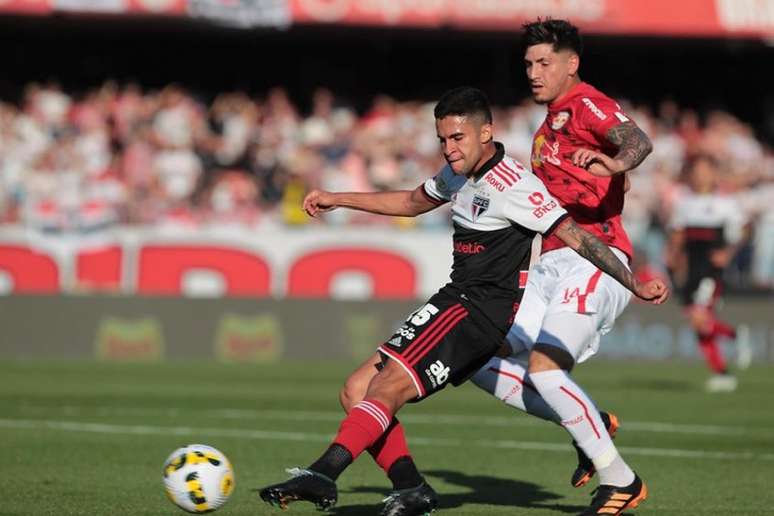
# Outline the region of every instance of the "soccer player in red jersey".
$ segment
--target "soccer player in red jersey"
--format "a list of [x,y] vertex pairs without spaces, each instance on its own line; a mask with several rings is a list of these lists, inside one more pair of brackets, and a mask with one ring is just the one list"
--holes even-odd
[[260,496],[266,502],[283,507],[297,499],[314,503],[320,510],[329,508],[337,502],[336,478],[364,451],[368,451],[394,482],[406,483],[387,498],[381,516],[418,516],[432,512],[437,503],[435,493],[423,480],[410,459],[402,427],[394,416],[407,401],[420,401],[450,385],[460,385],[500,350],[522,296],[518,278],[529,264],[534,235],[556,235],[573,250],[621,282],[640,297],[660,305],[670,292],[660,279],[640,284],[613,250],[577,225],[534,175],[506,154],[502,144],[493,140],[492,114],[485,96],[479,90],[465,87],[452,90],[442,96],[435,108],[436,128],[447,165],[435,176],[413,190],[356,193],[313,191],[304,199],[304,208],[311,216],[340,207],[394,216],[416,216],[449,202],[454,225],[452,270],[449,282],[407,318],[406,322],[378,348],[377,354],[351,375],[342,403],[347,413],[332,444],[317,461],[304,469],[291,470],[293,479],[261,489]]
[[[619,425],[615,416],[599,412],[592,400],[569,374],[576,363],[584,361],[598,350],[600,336],[608,332],[631,298],[630,293],[593,265],[579,257],[553,234],[543,239],[540,261],[531,268],[522,302],[508,337],[513,353],[508,358],[494,358],[473,377],[474,382],[509,405],[562,425],[572,436],[579,456],[579,464],[571,480],[575,487],[585,485],[596,471],[600,477],[600,487],[585,514],[619,514],[638,505],[648,495],[646,486],[621,457],[611,439]],[[566,21],[548,19],[525,25],[525,67],[534,100],[547,106],[546,118],[534,136],[531,163],[534,174],[541,179],[550,193],[581,227],[601,240],[624,262],[631,261],[632,247],[622,225],[621,216],[627,184],[626,172],[638,166],[652,149],[649,139],[612,99],[580,79],[579,69],[582,44],[578,29]]]

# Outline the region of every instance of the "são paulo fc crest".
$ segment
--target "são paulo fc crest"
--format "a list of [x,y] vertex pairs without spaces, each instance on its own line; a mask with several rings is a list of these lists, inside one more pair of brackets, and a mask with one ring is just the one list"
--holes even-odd
[[474,195],[471,206],[472,210],[472,220],[474,221],[485,212],[487,211],[490,203],[490,199],[478,195]]
[[555,115],[550,125],[552,130],[559,130],[569,121],[570,117],[570,113],[566,111],[561,111]]

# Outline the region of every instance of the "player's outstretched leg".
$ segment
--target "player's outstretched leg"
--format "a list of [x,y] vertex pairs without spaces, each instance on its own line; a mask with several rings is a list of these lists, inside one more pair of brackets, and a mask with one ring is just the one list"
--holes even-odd
[[[335,481],[360,454],[379,440],[388,428],[395,412],[407,401],[418,394],[411,379],[400,367],[391,362],[371,380],[365,399],[354,406],[342,421],[337,434],[333,442],[319,459],[286,482],[266,487],[260,491],[261,498],[269,503],[285,507],[289,503],[299,500],[312,502],[319,507],[328,508],[336,503]],[[322,500],[321,491],[328,496]]]
[[[620,495],[628,500],[638,498],[637,504],[645,497],[638,497],[643,488],[632,470],[619,454],[594,403],[585,391],[569,376],[568,371],[572,369],[580,347],[577,342],[579,335],[590,334],[594,326],[593,319],[583,314],[563,313],[545,317],[538,342],[530,352],[529,376],[534,386],[546,402],[560,416],[563,426],[572,436],[578,445],[591,460],[600,478],[599,493],[615,493],[622,489],[627,490]],[[628,496],[635,488],[638,493]]]
[[[523,361],[516,357],[500,358],[494,357],[470,379],[475,385],[499,399],[509,406],[525,412],[536,417],[561,425],[561,419],[556,413],[543,399],[531,384],[528,378],[527,371]],[[581,487],[589,482],[596,472],[594,464],[574,439],[573,444],[578,457],[578,464],[571,478],[571,484],[575,487]],[[614,437],[619,425],[617,416],[600,411],[601,418],[610,437]]]
[[523,357],[492,358],[470,379],[475,385],[499,399],[509,406],[544,420],[560,425],[562,420],[551,407],[543,399],[528,379],[526,364],[527,357]]
[[[393,492],[386,498],[383,514],[427,514],[429,508],[435,508],[438,503],[436,494],[419,472],[409,450],[402,425],[394,416],[390,425],[381,437],[367,450],[379,467],[381,467],[392,483]],[[377,354],[367,360],[350,375],[340,393],[340,403],[347,413],[364,398],[370,381],[382,366],[381,357]]]

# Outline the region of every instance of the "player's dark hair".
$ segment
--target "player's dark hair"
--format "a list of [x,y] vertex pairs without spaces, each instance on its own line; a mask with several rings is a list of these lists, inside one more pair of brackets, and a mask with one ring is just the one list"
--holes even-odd
[[578,28],[565,20],[556,20],[550,19],[539,20],[529,23],[523,25],[524,35],[524,44],[525,48],[535,45],[547,43],[551,44],[554,51],[571,50],[580,56],[583,50],[583,43]]
[[465,86],[452,89],[444,93],[440,98],[434,109],[434,117],[439,120],[449,115],[458,116],[473,116],[478,115],[482,117],[485,122],[491,124],[493,119],[489,102],[487,97],[481,90],[471,87]]

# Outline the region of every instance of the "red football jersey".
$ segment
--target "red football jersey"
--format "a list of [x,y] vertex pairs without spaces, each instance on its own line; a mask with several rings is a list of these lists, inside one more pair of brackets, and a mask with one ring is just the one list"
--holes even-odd
[[[549,105],[546,118],[534,136],[531,160],[533,171],[544,183],[549,191],[581,227],[598,237],[608,245],[618,248],[632,258],[632,245],[622,225],[621,214],[624,203],[624,188],[625,178],[622,173],[612,178],[594,176],[583,168],[573,165],[571,158],[576,150],[586,148],[614,156],[618,149],[606,140],[605,136],[610,128],[630,120],[617,103],[587,83],[581,82],[560,99]],[[545,252],[566,246],[558,237],[551,235],[543,241],[542,251]]]

